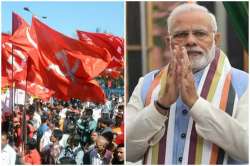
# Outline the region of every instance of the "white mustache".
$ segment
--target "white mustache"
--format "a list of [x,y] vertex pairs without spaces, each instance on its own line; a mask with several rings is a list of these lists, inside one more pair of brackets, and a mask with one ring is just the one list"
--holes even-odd
[[195,47],[191,47],[193,48],[186,48],[187,51],[191,51],[202,52],[203,53],[204,52],[201,48]]

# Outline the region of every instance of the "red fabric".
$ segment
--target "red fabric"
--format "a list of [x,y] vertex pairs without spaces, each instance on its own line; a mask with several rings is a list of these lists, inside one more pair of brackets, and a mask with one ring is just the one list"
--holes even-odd
[[7,42],[9,40],[10,36],[9,34],[2,33],[1,49],[2,59],[1,58],[2,63],[1,61],[2,65],[1,63],[2,77],[2,82],[1,87],[3,88],[10,85],[11,83],[9,79],[8,78],[8,74],[6,68],[7,70],[7,60],[3,59],[8,56],[6,55],[7,53],[5,49],[2,47],[4,47],[3,43]]
[[13,12],[12,13],[12,33],[13,35],[16,31],[16,30],[22,26],[26,26],[29,24],[17,14]]
[[116,140],[116,144],[124,144],[124,123],[122,123],[120,127],[121,127],[122,134],[117,136]]
[[[6,81],[14,80],[18,80],[23,79],[26,77],[26,64],[27,58],[28,56],[26,52],[23,52],[23,50],[17,47],[12,43],[11,38],[14,37],[7,34],[2,34],[2,39],[3,37],[2,44],[2,69],[3,83],[2,87],[3,87],[11,83]],[[14,35],[19,35],[19,31],[22,30],[22,31],[29,26],[21,17],[14,13],[13,14],[13,24],[14,30],[13,28]],[[13,71],[12,73],[12,69],[13,67]]]
[[[13,49],[13,58],[12,55],[12,46],[11,42],[7,41],[7,42],[2,43],[2,64],[5,68],[4,67],[4,72],[6,73],[8,78],[12,80],[12,63],[13,65],[13,79],[16,80],[20,80],[25,78],[26,76],[26,67],[27,67],[26,63],[28,55],[21,50],[15,47]],[[13,59],[13,64],[12,62]]]
[[[14,69],[13,77],[15,81],[15,86],[20,89],[26,90],[31,96],[32,95],[36,96],[42,99],[47,101],[52,95],[54,92],[45,87],[43,83],[43,80],[40,74],[31,63],[29,63],[28,72],[27,85],[27,89],[26,89],[26,85],[27,65],[29,60],[28,57],[31,56],[38,56],[39,52],[35,50],[35,49],[29,42],[26,35],[26,30],[30,29],[26,23],[26,26],[22,26],[20,30],[20,28],[16,30],[15,34],[11,37],[5,34],[2,34],[4,44],[2,44],[2,54],[3,52],[2,61],[2,76],[3,78],[2,83],[2,87],[4,87],[10,84],[10,80],[12,80],[12,58],[10,63],[6,62],[8,58],[11,58],[12,50],[6,42],[13,43],[14,43],[14,63],[18,63],[16,64],[23,70],[16,73]],[[18,55],[16,51],[17,49],[19,53],[20,54],[25,55],[25,59],[21,59]],[[32,50],[34,54],[30,54]],[[7,40],[9,37],[10,41]],[[3,45],[4,47],[5,45],[4,50],[3,49]],[[9,70],[11,72],[6,72]]]
[[81,31],[77,31],[78,36],[80,40],[85,42],[87,43],[91,43],[94,45],[99,46],[108,50],[112,56],[112,59],[110,63],[107,68],[119,67],[123,67],[124,65],[124,40],[121,38],[120,37],[109,34],[101,33],[96,33]]
[[[34,26],[37,37],[39,48],[44,54],[50,62],[50,64],[46,64],[46,61],[42,63],[47,67],[51,64],[51,63],[56,64],[60,64],[60,68],[63,73],[72,80],[69,72],[71,72],[75,75],[75,79],[78,78],[82,78],[88,80],[97,76],[106,68],[110,61],[111,55],[104,49],[100,47],[79,41],[68,37],[52,29],[35,18],[33,18],[32,23]],[[71,68],[75,67],[77,71],[69,71],[69,69],[73,69]],[[79,64],[77,69],[76,65],[78,62]]]
[[[37,39],[38,46],[40,51],[40,72],[45,83],[49,88],[55,90],[55,96],[61,99],[67,100],[71,98],[76,98],[81,99],[85,101],[92,101],[102,103],[105,101],[105,96],[103,91],[100,87],[97,82],[93,80],[89,81],[89,80],[98,75],[106,68],[110,60],[110,55],[108,52],[101,48],[89,45],[83,43],[65,36],[60,33],[55,31],[35,18],[33,18],[32,22],[32,26],[35,30]],[[50,37],[47,36],[54,36]]]
[[11,36],[10,41],[17,49],[21,50],[28,55],[32,63],[35,66],[39,69],[39,58],[40,54],[38,49],[36,35],[34,29],[27,24],[25,24],[16,30],[12,37]]
[[[30,54],[31,50],[35,50],[34,49],[29,42],[27,38],[28,38],[29,30],[30,28],[28,23],[18,15],[14,12],[12,15],[12,20],[13,34],[12,36],[4,34],[2,34],[2,36],[4,40],[2,40],[2,67],[3,65],[2,70],[2,74],[4,77],[4,81],[8,80],[12,80],[12,76],[14,80],[15,81],[24,80],[26,79],[27,69],[27,65],[28,57],[34,57],[35,55],[34,53]],[[13,73],[12,70],[12,59],[13,61]],[[38,51],[37,49],[37,53],[39,53]],[[5,85],[6,83],[2,84]],[[8,41],[7,39],[8,36]]]
[[34,149],[32,150],[24,156],[24,160],[26,164],[36,165],[40,165],[41,163],[41,159],[40,155],[36,149]]
[[29,68],[29,72],[27,80],[27,88],[26,85],[26,80],[22,80],[16,83],[16,87],[20,89],[26,90],[30,95],[33,95],[43,100],[44,101],[48,101],[50,98],[54,93],[55,92],[47,88],[43,85],[43,79],[41,75],[35,68],[32,64]]
[[105,69],[105,71],[101,73],[101,76],[107,76],[113,79],[119,78],[120,74],[121,76],[121,71],[120,71],[113,69],[109,68],[111,69]]
[[[84,100],[102,103],[105,101],[105,97],[104,93],[95,80],[87,82],[87,81],[98,75],[102,71],[106,68],[110,61],[110,54],[105,50],[95,46],[87,45],[79,41],[67,37],[53,30],[34,18],[31,29],[28,24],[21,24],[9,41],[16,47],[13,48],[21,51],[26,59],[17,59],[14,53],[15,60],[20,67],[22,64],[22,71],[25,71],[23,75],[14,74],[14,79],[20,81],[16,84],[22,88],[24,81],[26,80],[27,66],[29,66],[27,79],[32,85],[36,84],[56,91],[55,96],[61,99],[67,100],[71,98],[78,98]],[[32,64],[37,72],[34,76],[41,75],[42,81],[40,82],[35,79],[31,79],[33,71],[30,71]],[[28,92],[39,97],[37,94],[42,94],[29,88],[29,82],[27,82]],[[2,56],[2,62],[6,62],[10,55],[9,51],[11,48],[10,46],[6,56]],[[47,98],[47,96],[42,96],[42,98]],[[56,59],[55,52],[58,55]],[[66,62],[68,59],[68,67]],[[5,63],[5,66],[10,64]],[[23,84],[21,87],[20,82]],[[5,83],[6,79],[4,79]]]
[[0,42],[4,43],[8,41],[11,36],[10,34],[2,33],[2,41]]
[[[23,65],[24,71],[22,76],[19,75],[19,77],[15,75],[16,85],[16,87],[25,90],[31,95],[37,96],[43,100],[47,100],[51,97],[54,92],[45,87],[42,77],[39,72],[39,58],[40,54],[37,47],[36,42],[36,38],[34,30],[30,28],[30,27],[21,17],[16,14],[15,13],[15,17],[18,18],[19,22],[19,28],[15,30],[15,31],[14,35],[10,38],[10,42],[13,43],[14,49],[16,49],[20,51],[26,57],[25,61],[21,61],[22,65]],[[26,79],[27,81],[27,90],[26,87]],[[16,54],[13,56],[17,57]],[[27,73],[27,69],[28,71],[28,76]],[[26,77],[27,74],[27,79]]]

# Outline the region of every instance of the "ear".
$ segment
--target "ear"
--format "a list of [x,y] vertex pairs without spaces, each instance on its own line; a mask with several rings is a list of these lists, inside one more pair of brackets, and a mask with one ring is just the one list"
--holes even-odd
[[218,47],[220,47],[221,41],[221,34],[217,32],[216,31],[214,39],[215,41],[215,45]]

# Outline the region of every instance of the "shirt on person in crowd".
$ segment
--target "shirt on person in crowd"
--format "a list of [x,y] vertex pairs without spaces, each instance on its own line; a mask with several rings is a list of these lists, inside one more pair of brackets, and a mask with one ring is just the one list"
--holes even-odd
[[30,151],[30,152],[25,155],[24,158],[25,164],[38,165],[42,164],[41,163],[41,158],[39,152],[35,149],[31,150]]
[[90,161],[92,165],[106,165],[110,164],[112,157],[112,152],[108,150],[106,150],[104,155],[102,158],[101,156],[97,151],[97,149],[95,149],[91,151],[90,154]]
[[1,154],[1,165],[7,165],[5,166],[10,165],[15,165],[16,159],[16,153],[14,149],[8,144],[2,149]]

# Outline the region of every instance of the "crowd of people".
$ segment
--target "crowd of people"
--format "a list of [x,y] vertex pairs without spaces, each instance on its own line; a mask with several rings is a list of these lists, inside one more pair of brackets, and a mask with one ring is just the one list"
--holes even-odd
[[89,164],[93,165],[112,164],[124,164],[124,123],[123,119],[124,111],[123,98],[113,95],[104,105],[100,105],[89,102],[82,102],[76,99],[73,99],[67,102],[54,99],[49,102],[43,102],[39,99],[35,99],[32,104],[24,105],[15,105],[14,111],[6,111],[2,110],[2,130],[1,163],[5,165],[24,164],[31,164],[35,165],[44,164],[75,164],[80,165]]

